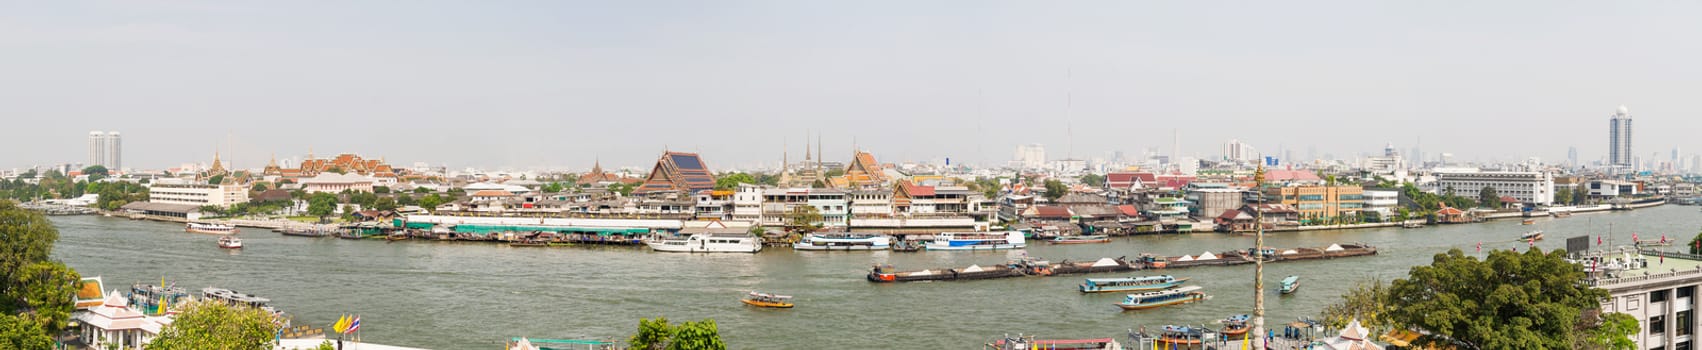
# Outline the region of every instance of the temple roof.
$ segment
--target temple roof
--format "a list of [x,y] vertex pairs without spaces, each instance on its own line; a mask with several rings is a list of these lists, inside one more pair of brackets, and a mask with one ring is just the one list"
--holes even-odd
[[715,183],[715,178],[697,153],[672,152],[665,152],[658,160],[642,185],[635,189],[633,193],[642,193],[672,191],[690,193],[702,190],[714,189]]

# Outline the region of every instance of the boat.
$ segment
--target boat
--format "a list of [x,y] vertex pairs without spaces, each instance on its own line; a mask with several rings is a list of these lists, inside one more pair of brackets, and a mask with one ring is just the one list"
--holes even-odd
[[646,245],[658,252],[720,253],[758,253],[762,248],[761,239],[747,234],[717,234],[699,233],[685,237],[673,236],[657,236],[645,241]]
[[1426,226],[1422,223],[1414,222],[1408,222],[1401,225],[1403,226],[1401,227],[1410,229],[1417,228],[1422,228]]
[[791,308],[795,306],[790,301],[793,296],[780,295],[753,291],[748,293],[746,297],[740,300],[744,303],[753,306],[768,308]]
[[1564,218],[1569,217],[1573,214],[1568,211],[1551,211],[1550,213],[1551,217],[1558,218]]
[[129,307],[148,316],[154,316],[166,314],[170,307],[182,304],[192,300],[185,288],[176,286],[174,282],[169,285],[151,285],[138,283],[133,285],[131,291],[128,295],[129,301]]
[[1079,291],[1083,293],[1114,292],[1132,292],[1161,290],[1176,287],[1186,282],[1189,278],[1179,278],[1168,275],[1153,276],[1122,278],[1087,278],[1084,283],[1078,285]]
[[1106,243],[1111,241],[1110,237],[1106,235],[1086,235],[1082,236],[1059,236],[1047,241],[1053,244],[1076,244],[1099,243]]
[[1158,336],[1152,338],[1155,347],[1164,349],[1179,348],[1203,348],[1206,339],[1215,337],[1208,336],[1205,329],[1193,328],[1185,326],[1172,326],[1166,325]]
[[1280,289],[1280,293],[1285,295],[1294,293],[1300,285],[1299,286],[1298,276],[1294,275],[1290,275],[1281,280]]
[[218,245],[220,248],[233,249],[239,249],[243,248],[243,242],[239,238],[232,236],[223,236],[218,239]]
[[1525,219],[1521,222],[1521,225],[1531,225],[1535,224],[1535,220],[1533,219],[1527,219],[1529,218]]
[[848,234],[807,234],[798,242],[792,245],[793,249],[815,251],[839,250],[848,251],[886,250],[892,248],[892,238],[882,235]]
[[1115,305],[1125,310],[1142,310],[1174,305],[1178,305],[1207,300],[1208,296],[1204,294],[1199,286],[1186,286],[1181,288],[1127,295],[1124,301]]
[[217,234],[232,234],[237,233],[238,230],[235,226],[231,225],[208,223],[197,223],[191,222],[186,224],[185,232],[194,233]]
[[550,246],[548,242],[537,240],[524,240],[520,241],[509,242],[509,246],[516,247],[545,247]]
[[315,237],[324,237],[332,235],[332,231],[310,228],[291,227],[289,228],[284,228],[277,230],[280,234],[288,236]]
[[1536,230],[1534,231],[1528,232],[1520,236],[1519,241],[1526,241],[1530,242],[1539,241],[1543,239],[1543,232],[1540,230]]
[[233,290],[220,288],[209,287],[202,290],[202,299],[207,300],[223,302],[235,306],[244,306],[256,308],[266,311],[271,314],[278,314],[278,311],[269,305],[270,301],[269,299],[239,292]]
[[985,349],[1004,350],[1029,350],[1033,349],[1062,350],[1121,350],[1125,348],[1113,338],[1081,339],[1036,339],[1032,336],[1023,336],[1006,336],[1006,337],[986,344]]
[[1240,336],[1246,333],[1250,330],[1248,323],[1250,316],[1245,314],[1240,315],[1235,315],[1219,321],[1220,323],[1224,324],[1224,326],[1219,333],[1227,336]]
[[1005,231],[1003,232],[944,232],[936,235],[934,241],[928,243],[925,247],[929,250],[984,250],[1017,249],[1026,247],[1025,239],[1020,231]]
[[974,265],[960,269],[955,268],[947,269],[928,269],[916,271],[897,271],[890,265],[873,267],[867,277],[868,281],[882,283],[939,280],[967,280],[1001,278],[1020,276],[1024,275],[1023,271],[1007,266],[991,266],[985,267]]

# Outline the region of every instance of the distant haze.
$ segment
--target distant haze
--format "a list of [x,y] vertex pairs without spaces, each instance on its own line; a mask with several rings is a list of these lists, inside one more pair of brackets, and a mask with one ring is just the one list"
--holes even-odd
[[605,166],[646,166],[665,149],[699,151],[714,169],[778,163],[784,141],[801,160],[805,131],[820,132],[831,160],[848,159],[852,140],[884,161],[1004,162],[1018,143],[1043,143],[1049,157],[1107,157],[1117,149],[1133,156],[1150,147],[1169,154],[1173,130],[1180,129],[1183,154],[1215,159],[1228,138],[1240,139],[1269,154],[1286,147],[1303,158],[1309,148],[1341,158],[1378,151],[1388,142],[1406,153],[1420,137],[1425,154],[1453,153],[1460,160],[1564,159],[1570,145],[1588,162],[1606,155],[1608,117],[1618,105],[1628,105],[1635,118],[1636,155],[1666,159],[1673,146],[1702,152],[1694,140],[1701,121],[1702,27],[1696,23],[1702,4],[1691,2],[1414,1],[1266,2],[799,1],[279,2],[182,1],[130,2],[35,1],[0,5],[0,167],[85,161],[88,131],[122,131],[126,166],[154,169],[210,160],[215,147],[239,167],[260,168],[274,152],[281,158],[352,152],[406,166],[418,161],[460,167],[588,167],[599,157]]

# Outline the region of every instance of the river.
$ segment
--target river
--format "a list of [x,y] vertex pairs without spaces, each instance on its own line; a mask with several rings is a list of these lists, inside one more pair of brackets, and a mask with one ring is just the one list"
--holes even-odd
[[[726,342],[734,349],[865,348],[932,348],[973,349],[1004,334],[1027,333],[1052,338],[1119,337],[1132,328],[1201,323],[1251,311],[1253,267],[1249,265],[1163,271],[1188,278],[1215,297],[1202,303],[1127,313],[1112,305],[1123,297],[1117,293],[1085,295],[1074,290],[1082,276],[876,285],[863,279],[871,264],[891,264],[902,270],[1000,263],[1022,252],[799,252],[772,248],[757,254],[670,254],[633,247],[511,247],[486,243],[398,242],[292,237],[252,228],[239,234],[247,247],[238,252],[216,248],[214,236],[184,233],[180,224],[85,216],[53,217],[61,235],[53,255],[87,276],[103,276],[108,289],[126,290],[134,282],[158,283],[163,278],[196,291],[205,286],[229,288],[270,298],[275,306],[296,316],[297,323],[327,325],[344,313],[361,315],[363,339],[377,343],[439,349],[494,349],[510,337],[622,340],[635,330],[638,319],[665,316],[673,322],[715,318]],[[1515,238],[1531,229],[1544,229],[1547,239],[1536,244],[1544,249],[1561,248],[1565,237],[1605,234],[1611,222],[1616,243],[1629,244],[1632,231],[1644,238],[1688,239],[1696,234],[1700,217],[1695,208],[1670,205],[1627,212],[1579,214],[1563,219],[1542,218],[1533,226],[1522,226],[1518,220],[1409,229],[1328,230],[1269,234],[1268,247],[1323,247],[1335,242],[1365,242],[1380,248],[1376,256],[1272,264],[1266,268],[1269,325],[1316,313],[1360,279],[1394,279],[1452,247],[1472,253],[1480,241],[1485,249],[1527,248]],[[1137,256],[1143,251],[1172,256],[1252,247],[1253,236],[1199,233],[1119,238],[1108,244],[1064,245],[1033,244],[1024,253],[1053,260]],[[736,301],[749,289],[795,295],[797,309],[754,309]],[[1286,297],[1276,293],[1276,281],[1287,275],[1302,275],[1302,290]]]

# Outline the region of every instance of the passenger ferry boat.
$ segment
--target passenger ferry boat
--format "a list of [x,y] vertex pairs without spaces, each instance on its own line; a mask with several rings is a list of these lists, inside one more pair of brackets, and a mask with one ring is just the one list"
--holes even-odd
[[240,249],[243,247],[243,243],[240,239],[233,236],[223,236],[218,239],[218,245],[220,248],[233,249]]
[[1135,292],[1161,290],[1176,287],[1186,282],[1189,278],[1179,278],[1168,275],[1152,276],[1125,278],[1088,278],[1083,284],[1077,285],[1080,292],[1087,293],[1110,292]]
[[836,250],[852,251],[881,250],[891,249],[892,238],[881,235],[840,234],[807,234],[799,241],[791,246],[796,250],[808,250],[813,251]]
[[197,223],[191,222],[186,224],[185,232],[194,233],[217,234],[235,234],[238,230],[235,226],[230,225],[207,223]]
[[1203,289],[1198,286],[1187,286],[1181,288],[1127,295],[1124,301],[1115,305],[1125,310],[1142,310],[1207,300],[1209,297],[1199,290]]
[[982,250],[1019,249],[1027,247],[1023,233],[1016,231],[1005,231],[1003,232],[946,232],[937,234],[934,240],[926,245],[926,250]]
[[1298,276],[1294,275],[1291,275],[1281,280],[1280,289],[1280,294],[1291,294],[1295,292],[1300,285],[1298,280]]
[[687,237],[655,237],[645,241],[646,245],[659,252],[717,253],[756,253],[762,249],[760,238],[744,234],[700,234],[691,235]]
[[1240,336],[1246,334],[1250,329],[1248,322],[1251,316],[1244,314],[1240,315],[1234,315],[1218,322],[1225,324],[1219,333],[1228,336]]
[[1527,218],[1528,219],[1524,219],[1521,223],[1521,225],[1531,225],[1535,224],[1535,220]]
[[781,295],[751,291],[741,302],[749,305],[768,308],[791,308],[795,305],[790,302],[792,296]]
[[1540,229],[1523,234],[1519,239],[1520,241],[1524,241],[1528,242],[1533,241],[1538,241],[1543,239],[1543,233]]
[[1059,236],[1047,241],[1053,244],[1076,244],[1099,243],[1106,243],[1111,241],[1110,237],[1106,235],[1087,235],[1083,236]]
[[227,289],[210,287],[202,289],[202,299],[207,300],[219,301],[236,306],[244,306],[257,308],[266,311],[271,314],[278,315],[279,313],[276,309],[269,305],[270,301],[269,299],[248,294],[242,293]]

